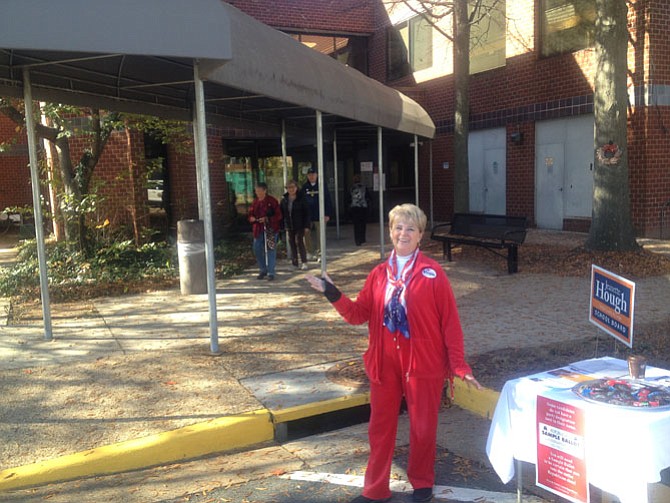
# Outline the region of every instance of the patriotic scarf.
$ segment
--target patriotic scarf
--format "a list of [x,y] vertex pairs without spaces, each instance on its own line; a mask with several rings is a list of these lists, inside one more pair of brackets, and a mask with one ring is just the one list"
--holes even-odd
[[410,335],[408,322],[406,312],[406,287],[412,279],[414,267],[419,250],[417,248],[399,274],[397,259],[395,249],[391,254],[386,266],[387,276],[387,285],[385,297],[384,325],[392,334],[399,330],[405,338],[409,339]]

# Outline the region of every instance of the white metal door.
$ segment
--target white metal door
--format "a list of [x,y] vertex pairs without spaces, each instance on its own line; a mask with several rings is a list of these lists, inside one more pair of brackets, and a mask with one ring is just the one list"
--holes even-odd
[[482,144],[482,137],[477,135],[477,133],[469,133],[469,150],[468,154],[469,166],[469,210],[474,213],[484,213],[485,201],[484,151]]
[[469,187],[470,211],[477,213],[506,214],[506,167],[505,128],[497,128],[488,130],[471,132],[469,136],[468,150],[469,160]]
[[566,120],[565,167],[565,181],[564,185],[565,199],[565,217],[591,217],[592,213],[593,189],[594,135],[594,119],[591,114]]
[[505,158],[506,152],[504,148],[497,148],[495,149],[486,149],[484,153],[484,172],[485,176],[484,197],[484,212],[488,214],[506,215],[506,167]]
[[555,229],[562,229],[563,225],[564,205],[564,143],[536,145],[536,221],[538,228]]
[[582,116],[537,122],[536,127],[536,222],[539,228],[563,229],[563,218],[582,218],[591,216],[593,184],[593,142],[594,118],[591,114]]

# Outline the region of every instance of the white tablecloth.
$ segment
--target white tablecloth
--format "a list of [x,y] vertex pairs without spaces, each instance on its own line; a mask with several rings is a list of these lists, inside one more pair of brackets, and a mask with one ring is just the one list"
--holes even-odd
[[[589,483],[619,498],[622,503],[639,503],[647,501],[647,483],[660,482],[660,471],[670,466],[670,410],[631,409],[588,402],[577,396],[571,389],[577,382],[569,377],[560,377],[565,373],[584,374],[594,378],[627,376],[627,363],[622,360],[607,357],[577,362],[556,371],[541,373],[509,381],[504,386],[495,410],[487,442],[487,454],[496,472],[505,484],[514,477],[514,459],[535,464],[537,460],[536,427],[536,399],[539,394],[585,409],[585,435],[586,469]],[[663,384],[670,384],[670,371],[647,366],[646,378],[660,378]]]

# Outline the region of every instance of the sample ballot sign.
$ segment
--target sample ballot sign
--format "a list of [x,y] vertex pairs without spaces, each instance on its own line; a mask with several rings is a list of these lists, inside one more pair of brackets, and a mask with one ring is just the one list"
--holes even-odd
[[583,410],[577,407],[539,395],[537,399],[537,445],[536,484],[543,488],[575,503],[589,503],[589,496],[584,443],[584,415]]
[[594,324],[631,348],[633,344],[633,324],[635,289],[635,283],[592,264],[590,307],[589,319]]

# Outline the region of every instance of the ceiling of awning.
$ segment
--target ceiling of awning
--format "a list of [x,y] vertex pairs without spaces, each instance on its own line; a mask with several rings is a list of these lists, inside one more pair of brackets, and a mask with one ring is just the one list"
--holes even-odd
[[90,106],[191,121],[194,96],[193,60],[199,60],[201,77],[205,82],[206,109],[209,123],[277,132],[283,120],[289,130],[314,130],[314,110],[323,112],[324,128],[361,130],[372,125],[432,139],[435,130],[433,122],[423,108],[410,98],[298,42],[292,38],[257,21],[221,0],[57,0],[4,0],[0,22],[0,95],[23,96],[23,68],[29,67],[34,99]]

